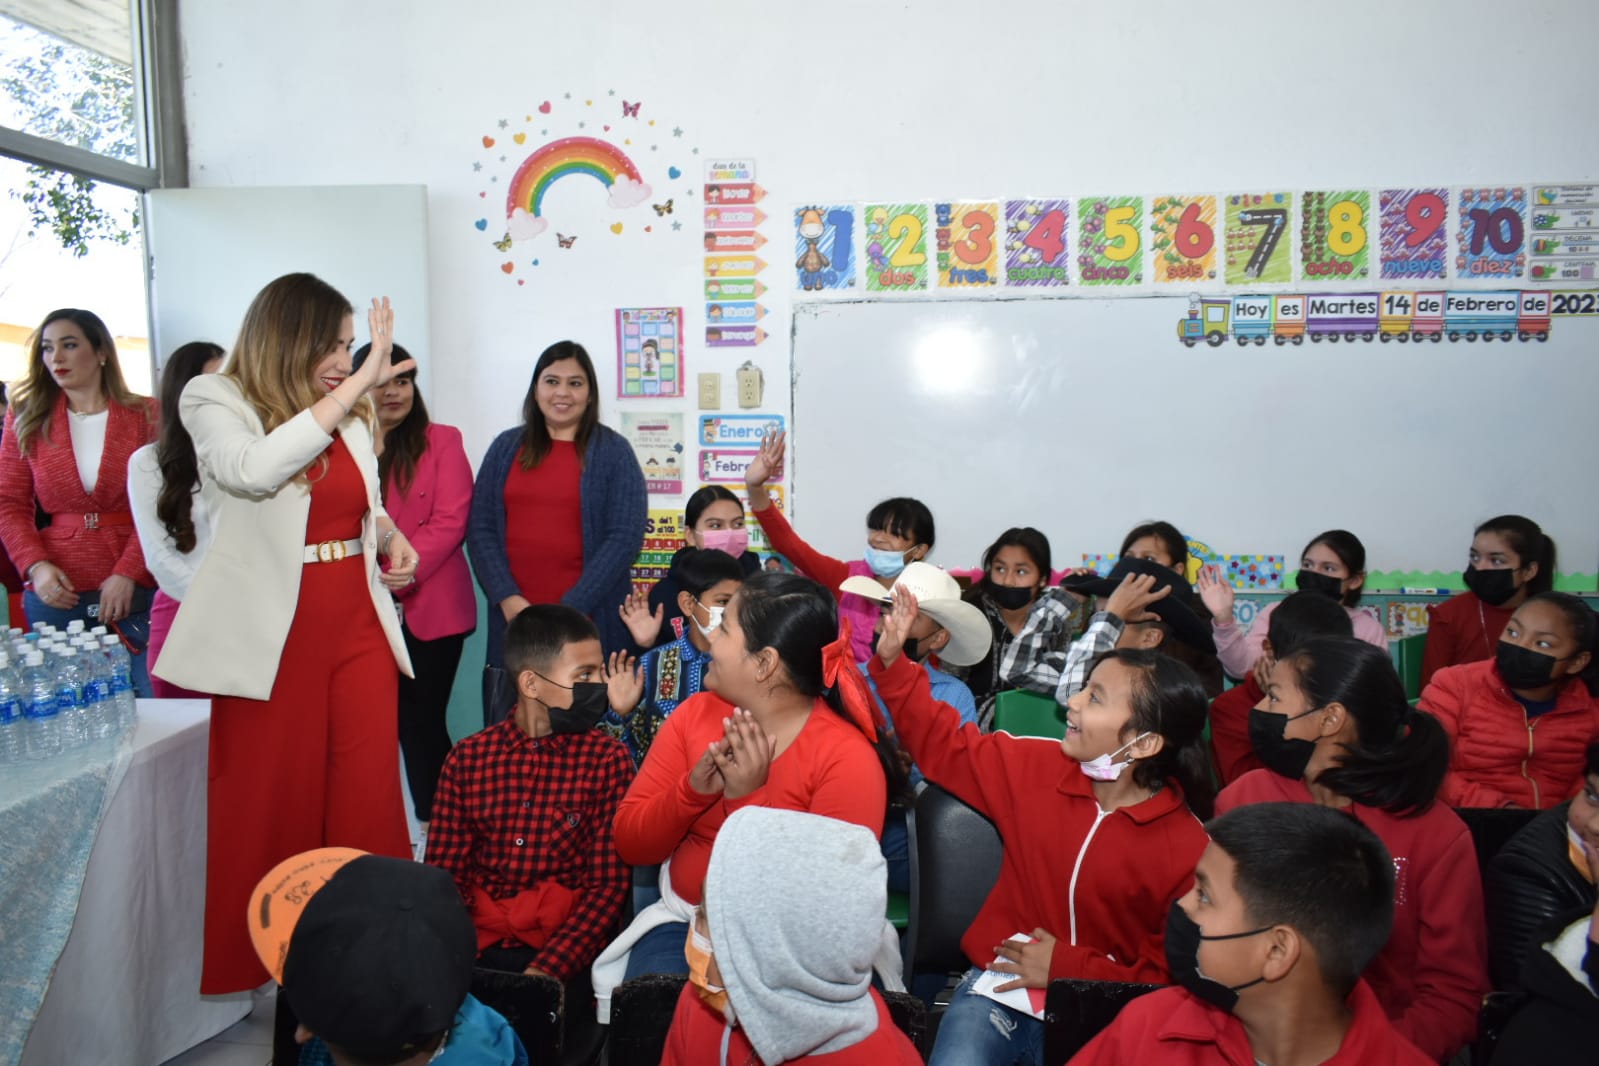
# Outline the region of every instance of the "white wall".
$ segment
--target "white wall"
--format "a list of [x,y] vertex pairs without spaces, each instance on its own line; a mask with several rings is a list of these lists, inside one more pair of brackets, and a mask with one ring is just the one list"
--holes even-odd
[[[664,123],[682,126],[701,155],[753,156],[767,200],[769,340],[755,356],[767,368],[768,409],[786,410],[788,209],[808,201],[1488,182],[1531,174],[1549,181],[1599,177],[1599,141],[1585,135],[1592,74],[1558,43],[1593,39],[1599,28],[1599,5],[1573,0],[1290,3],[1253,8],[1163,0],[1132,4],[926,0],[917,4],[708,2],[671,5],[635,0],[575,4],[394,0],[183,4],[191,180],[197,185],[425,183],[429,188],[432,330],[420,353],[436,365],[430,405],[440,419],[462,425],[474,457],[516,417],[533,359],[548,342],[570,336],[586,342],[601,363],[607,420],[614,424],[612,312],[617,306],[680,304],[688,311],[688,372],[733,369],[745,356],[703,352],[699,213],[678,200],[683,232],[651,243],[586,232],[573,249],[522,287],[507,282],[472,220],[482,215],[479,137],[567,92],[612,108],[611,88]],[[1537,394],[1512,373],[1499,382],[1507,420],[1537,411]],[[1594,570],[1595,545],[1564,544],[1563,570]],[[1451,557],[1404,565],[1458,566]]]

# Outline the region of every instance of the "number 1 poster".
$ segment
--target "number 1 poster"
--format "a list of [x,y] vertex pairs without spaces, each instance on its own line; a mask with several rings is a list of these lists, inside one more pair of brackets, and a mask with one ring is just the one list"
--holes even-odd
[[1005,212],[1006,286],[1060,287],[1068,285],[1068,265],[1070,244],[1068,232],[1069,202],[1063,199],[1051,200],[1028,199],[1007,201]]

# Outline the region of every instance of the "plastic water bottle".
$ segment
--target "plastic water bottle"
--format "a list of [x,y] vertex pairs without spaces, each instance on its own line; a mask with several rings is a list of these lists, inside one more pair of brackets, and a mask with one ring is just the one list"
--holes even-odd
[[82,672],[75,649],[69,647],[58,650],[54,682],[63,748],[79,746],[88,742],[90,735],[89,725],[84,704],[84,688]]
[[83,692],[90,740],[100,740],[115,735],[120,725],[120,714],[113,689],[112,666],[103,649],[90,637],[86,637],[79,647],[79,659],[83,674]]
[[16,671],[11,667],[9,657],[0,655],[0,764],[17,762],[26,757],[26,746],[22,716],[22,704],[19,698],[20,680]]
[[58,754],[62,749],[53,673],[46,667],[43,654],[36,651],[28,655],[21,674],[26,747],[29,758],[42,759]]
[[73,619],[68,622],[66,631],[70,637],[83,633],[86,627],[86,623],[81,619]]
[[114,635],[107,635],[100,639],[111,667],[111,679],[113,697],[117,708],[117,717],[120,724],[131,727],[136,718],[136,696],[133,689],[131,659],[120,638]]

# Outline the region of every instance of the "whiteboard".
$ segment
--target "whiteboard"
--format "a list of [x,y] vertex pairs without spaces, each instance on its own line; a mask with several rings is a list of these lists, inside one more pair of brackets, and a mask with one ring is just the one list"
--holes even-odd
[[303,271],[316,274],[340,291],[355,308],[356,347],[368,342],[365,310],[374,296],[389,295],[396,313],[395,340],[419,358],[418,382],[425,397],[432,380],[429,346],[427,208],[425,185],[382,186],[230,187],[155,190],[147,195],[154,352],[159,367],[176,347],[193,340],[211,340],[231,350],[249,303],[267,283],[284,274]]
[[1116,552],[1127,529],[1146,519],[1167,519],[1220,554],[1283,553],[1294,570],[1306,541],[1328,527],[1350,528],[1366,544],[1368,570],[1459,570],[1476,523],[1504,511],[1530,515],[1558,541],[1562,573],[1599,570],[1599,492],[1594,491],[1593,456],[1599,453],[1599,319],[1556,318],[1548,342],[1334,343],[1184,348],[1175,332],[1189,305],[1185,297],[1135,299],[1040,298],[809,303],[795,307],[793,330],[793,423],[800,441],[790,458],[796,529],[818,548],[848,559],[862,556],[867,510],[881,498],[909,494],[929,504],[938,529],[932,560],[950,567],[978,566],[983,549],[1008,526],[1035,526],[1049,535],[1056,567],[1075,565],[1083,552]]

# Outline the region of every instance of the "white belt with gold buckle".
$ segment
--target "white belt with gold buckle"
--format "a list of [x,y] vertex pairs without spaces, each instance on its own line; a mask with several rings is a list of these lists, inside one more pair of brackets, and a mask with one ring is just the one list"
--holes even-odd
[[305,545],[304,556],[304,563],[324,563],[341,561],[346,558],[360,555],[362,550],[362,542],[359,538],[341,541],[324,541]]

